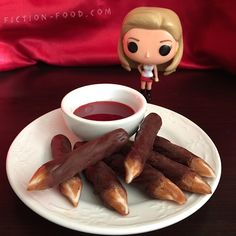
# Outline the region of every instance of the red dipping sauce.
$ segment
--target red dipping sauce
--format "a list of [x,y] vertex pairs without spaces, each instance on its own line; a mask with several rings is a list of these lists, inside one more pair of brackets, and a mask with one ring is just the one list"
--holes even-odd
[[78,116],[89,120],[100,121],[110,121],[122,119],[130,116],[134,114],[134,110],[132,108],[125,104],[119,102],[111,101],[96,101],[98,102],[94,102],[83,105],[77,108],[74,112],[74,114]]

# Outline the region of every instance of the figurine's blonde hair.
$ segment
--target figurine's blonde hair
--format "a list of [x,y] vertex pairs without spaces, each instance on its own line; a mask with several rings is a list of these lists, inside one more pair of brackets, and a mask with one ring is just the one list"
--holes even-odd
[[137,68],[138,63],[132,60],[125,55],[123,47],[123,38],[126,33],[130,30],[134,28],[151,29],[158,29],[165,30],[171,34],[178,43],[178,48],[176,53],[173,59],[166,63],[157,66],[159,71],[163,71],[165,75],[169,74],[175,71],[182,57],[183,53],[183,46],[182,27],[179,18],[176,13],[171,10],[163,8],[151,7],[140,7],[134,9],[128,13],[124,19],[122,26],[120,37],[118,45],[118,55],[122,66],[129,71],[133,68]]

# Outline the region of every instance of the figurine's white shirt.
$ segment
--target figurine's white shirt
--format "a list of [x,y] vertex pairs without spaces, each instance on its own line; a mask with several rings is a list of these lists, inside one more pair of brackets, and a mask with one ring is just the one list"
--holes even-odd
[[149,78],[153,77],[153,72],[152,72],[154,68],[154,65],[143,65],[143,69],[142,74],[143,77]]

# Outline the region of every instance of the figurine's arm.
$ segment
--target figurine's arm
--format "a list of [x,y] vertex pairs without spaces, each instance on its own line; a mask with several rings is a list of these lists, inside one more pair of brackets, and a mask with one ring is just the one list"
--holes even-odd
[[138,66],[138,70],[140,73],[141,75],[142,73],[142,64],[139,64]]
[[154,66],[154,81],[157,82],[159,81],[158,74],[157,66]]

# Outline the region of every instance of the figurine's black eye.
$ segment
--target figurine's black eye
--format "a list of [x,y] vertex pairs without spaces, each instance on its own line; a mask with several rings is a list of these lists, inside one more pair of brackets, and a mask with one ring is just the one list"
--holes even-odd
[[171,50],[171,47],[168,45],[163,45],[159,48],[159,52],[161,56],[165,56],[168,55]]
[[136,43],[134,42],[129,42],[128,45],[128,50],[132,53],[134,53],[138,51],[138,47]]

